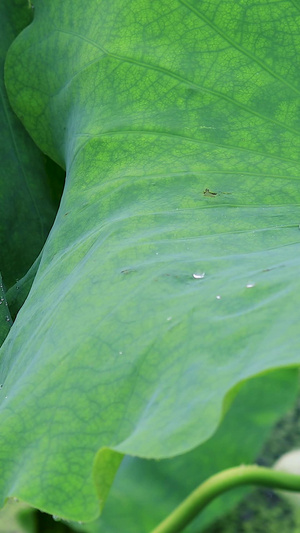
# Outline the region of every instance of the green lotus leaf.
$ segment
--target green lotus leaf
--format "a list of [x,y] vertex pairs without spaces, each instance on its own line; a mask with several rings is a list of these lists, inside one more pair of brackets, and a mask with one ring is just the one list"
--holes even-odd
[[1,433],[0,438],[1,498],[12,494],[38,508],[72,520],[93,520],[98,514],[123,454],[154,459],[172,457],[196,448],[213,434],[241,382],[279,367],[296,366],[300,363],[298,330],[300,245],[299,136],[300,11],[295,3],[239,3],[156,0],[110,1],[36,0],[34,21],[11,46],[6,65],[6,82],[11,104],[40,149],[68,171],[65,188],[55,223],[45,245],[33,286],[1,350]]

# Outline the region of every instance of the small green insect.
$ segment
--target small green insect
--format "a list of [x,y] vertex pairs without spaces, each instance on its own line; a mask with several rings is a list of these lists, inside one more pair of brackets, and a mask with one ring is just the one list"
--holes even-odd
[[213,192],[212,192],[207,188],[203,191],[203,195],[206,196],[212,197],[217,195],[217,193]]

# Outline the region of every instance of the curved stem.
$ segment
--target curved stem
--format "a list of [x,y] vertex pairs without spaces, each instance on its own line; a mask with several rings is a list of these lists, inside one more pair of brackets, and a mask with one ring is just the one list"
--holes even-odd
[[187,497],[173,512],[154,529],[150,533],[179,533],[193,520],[202,509],[216,497],[222,493],[230,489],[241,485],[250,484],[259,485],[292,491],[300,492],[300,475],[296,475],[274,470],[256,465],[241,465],[241,466],[228,469],[214,475],[204,482]]

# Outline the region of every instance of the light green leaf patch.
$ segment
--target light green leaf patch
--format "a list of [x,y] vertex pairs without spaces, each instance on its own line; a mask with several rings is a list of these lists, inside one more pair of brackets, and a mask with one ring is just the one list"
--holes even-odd
[[[45,2],[37,0],[35,22],[18,37],[10,51],[6,67],[6,82],[13,107],[41,149],[67,169],[67,180],[58,216],[46,244],[32,289],[1,351],[2,392],[0,451],[2,498],[11,493],[39,508],[72,520],[90,520],[98,516],[99,503],[92,475],[94,457],[101,447],[145,458],[170,457],[187,452],[211,436],[220,422],[224,398],[234,386],[256,374],[299,363],[298,309],[300,250],[299,134],[300,10],[291,2],[234,5],[234,15],[225,1],[212,8],[211,2],[160,1],[135,0],[129,3],[91,0],[88,4],[72,0]],[[105,492],[110,480],[104,479]]]

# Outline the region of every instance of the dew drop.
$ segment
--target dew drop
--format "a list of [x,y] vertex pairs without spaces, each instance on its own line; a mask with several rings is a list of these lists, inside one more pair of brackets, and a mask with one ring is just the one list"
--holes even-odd
[[255,283],[253,282],[249,282],[246,284],[246,288],[253,288],[255,285]]
[[6,316],[6,321],[9,322],[10,322],[10,320],[9,316]]
[[156,255],[159,255],[159,252],[156,252]]
[[121,351],[119,351],[119,355],[122,355],[124,353]]
[[59,517],[56,515],[52,515],[53,520],[56,521],[60,521],[61,520],[60,517]]
[[217,300],[220,300],[221,298],[220,294],[219,296],[218,294],[216,297]]
[[3,384],[0,384],[0,389],[2,389],[3,388]]
[[205,276],[205,272],[201,272],[203,273],[194,273],[193,276],[194,279],[203,279]]
[[169,321],[173,318],[171,316],[167,318],[167,321]]

